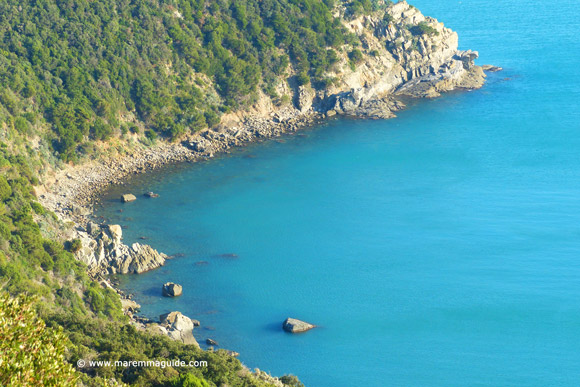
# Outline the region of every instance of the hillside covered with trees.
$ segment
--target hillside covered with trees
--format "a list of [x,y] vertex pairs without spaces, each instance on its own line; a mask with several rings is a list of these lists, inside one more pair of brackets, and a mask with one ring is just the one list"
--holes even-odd
[[73,0],[65,1],[43,0],[9,0],[0,3],[0,81],[3,87],[0,93],[0,125],[24,134],[44,128],[43,137],[49,140],[51,148],[64,161],[75,161],[79,154],[90,152],[91,140],[105,140],[111,136],[146,128],[149,137],[160,135],[171,138],[217,124],[221,113],[246,107],[255,102],[260,90],[280,104],[283,96],[276,94],[275,85],[294,74],[298,84],[311,84],[320,88],[330,81],[323,75],[337,60],[337,50],[358,45],[356,36],[347,32],[339,19],[333,16],[333,10],[340,8],[347,16],[384,7],[384,2],[367,0],[336,4],[331,0],[242,0],[238,1],[170,0]]
[[[0,229],[0,292],[0,311],[4,332],[14,339],[0,348],[0,382],[29,386],[61,375],[72,384],[101,385],[114,381],[139,385],[196,386],[258,386],[269,385],[224,351],[210,352],[137,331],[122,313],[119,296],[87,276],[85,266],[73,257],[74,244],[61,238],[58,231],[66,225],[38,202],[32,186],[38,185],[47,164],[80,162],[113,137],[120,138],[131,132],[149,141],[157,137],[173,140],[186,133],[217,125],[222,114],[248,108],[260,97],[270,98],[274,104],[284,104],[285,96],[276,94],[276,84],[289,81],[323,90],[330,81],[325,75],[342,53],[357,53],[358,38],[346,30],[340,20],[387,6],[385,1],[283,0],[7,0],[0,3]],[[210,367],[198,369],[105,368],[77,370],[55,361],[39,364],[32,355],[17,371],[6,360],[18,358],[19,344],[34,346],[34,342],[20,342],[33,336],[43,340],[36,350],[51,350],[74,366],[79,359],[111,360],[186,359],[207,360]],[[281,378],[286,385],[301,386],[294,376]],[[35,372],[46,372],[46,379],[32,377]],[[27,319],[27,324],[19,329],[18,319]]]

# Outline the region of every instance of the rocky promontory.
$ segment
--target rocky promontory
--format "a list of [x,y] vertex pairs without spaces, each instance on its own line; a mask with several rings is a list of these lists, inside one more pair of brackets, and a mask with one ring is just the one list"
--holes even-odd
[[118,225],[106,225],[102,226],[89,221],[85,229],[78,229],[75,233],[76,238],[81,241],[81,248],[76,252],[76,257],[87,265],[90,274],[94,276],[101,276],[111,274],[125,274],[132,273],[139,274],[154,269],[163,265],[168,256],[155,250],[151,246],[138,243],[134,243],[130,246],[125,245],[122,241],[122,228]]

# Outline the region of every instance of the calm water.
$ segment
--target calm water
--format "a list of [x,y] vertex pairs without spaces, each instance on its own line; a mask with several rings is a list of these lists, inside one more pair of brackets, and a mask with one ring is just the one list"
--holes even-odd
[[[446,1],[418,0],[413,4],[458,31],[462,48],[478,49],[483,63],[502,65],[506,71],[490,75],[488,85],[479,91],[451,94],[436,100],[419,103],[390,121],[337,120],[297,136],[252,146],[229,156],[196,165],[173,168],[135,180],[129,190],[138,194],[151,190],[161,194],[159,199],[144,199],[125,205],[110,200],[100,213],[125,226],[125,241],[133,242],[146,235],[153,246],[165,252],[185,254],[158,270],[139,276],[124,276],[123,286],[136,294],[146,316],[177,309],[201,322],[206,329],[194,330],[200,343],[209,337],[238,352],[243,363],[278,374],[295,373],[309,386],[521,385],[576,385],[580,384],[580,85],[578,78],[580,10],[577,0]],[[302,335],[283,334],[279,326],[287,316],[304,319],[321,327]],[[159,286],[168,280],[184,284],[184,295],[177,299],[162,299]],[[236,253],[237,259],[214,257],[226,253]]]

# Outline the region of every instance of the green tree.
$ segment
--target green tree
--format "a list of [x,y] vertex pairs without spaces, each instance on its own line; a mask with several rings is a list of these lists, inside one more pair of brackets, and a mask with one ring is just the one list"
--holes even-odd
[[5,177],[0,175],[0,201],[6,201],[12,194],[12,190],[6,178]]

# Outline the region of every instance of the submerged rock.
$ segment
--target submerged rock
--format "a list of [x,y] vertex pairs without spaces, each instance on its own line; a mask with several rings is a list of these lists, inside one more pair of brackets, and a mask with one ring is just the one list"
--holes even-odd
[[125,203],[127,202],[131,202],[136,200],[137,199],[135,195],[131,194],[125,194],[121,196],[121,201]]
[[170,282],[166,283],[162,286],[162,292],[163,296],[168,297],[176,297],[182,295],[182,287],[181,285]]
[[305,332],[316,327],[315,325],[296,319],[292,318],[288,318],[283,322],[282,326],[285,331],[292,333],[296,333]]
[[215,346],[219,346],[218,342],[212,339],[208,338],[207,340],[206,338],[206,344],[208,345]]
[[495,72],[502,71],[503,69],[502,67],[491,65],[483,65],[481,66],[484,71],[491,72]]
[[233,253],[227,253],[223,254],[216,255],[213,257],[219,258],[234,259],[238,258],[238,255]]
[[153,192],[148,192],[143,195],[146,197],[151,198],[155,198],[159,197],[159,194],[157,194]]

